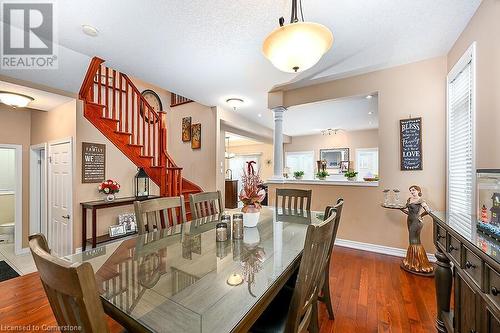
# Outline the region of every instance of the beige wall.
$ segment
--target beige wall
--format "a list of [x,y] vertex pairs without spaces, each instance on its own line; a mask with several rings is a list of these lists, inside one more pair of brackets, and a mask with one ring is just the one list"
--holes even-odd
[[476,41],[476,116],[476,168],[500,168],[500,153],[499,149],[493,149],[500,140],[500,132],[498,128],[500,121],[500,44],[499,40],[500,32],[500,0],[483,0],[477,11],[448,54],[448,71],[452,68],[472,43]]
[[[266,180],[273,176],[273,162],[272,164],[273,156],[273,144],[255,144],[236,146],[230,146],[228,150],[230,153],[241,154],[260,154],[260,173],[261,179]],[[226,169],[228,169],[227,159],[226,161]],[[271,164],[265,163],[270,160]]]
[[[317,209],[323,209],[326,202],[332,203],[339,195],[344,195],[346,200],[345,220],[338,236],[340,238],[382,245],[404,248],[408,245],[405,217],[399,212],[385,210],[378,205],[382,200],[382,190],[386,188],[403,190],[403,197],[407,195],[406,189],[413,184],[422,185],[424,197],[433,209],[441,210],[445,208],[445,80],[447,71],[446,56],[428,60],[298,89],[286,91],[284,97],[285,107],[312,102],[366,94],[375,92],[379,92],[379,129],[378,133],[380,186],[376,188],[352,187],[314,187],[313,206]],[[423,118],[423,171],[400,171],[399,131],[398,127],[400,119],[406,118],[410,115]],[[433,252],[430,220],[428,218],[421,237],[428,252]]]
[[349,155],[351,163],[350,164],[350,168],[355,169],[355,162],[356,154],[355,150],[358,148],[378,148],[378,129],[373,129],[371,130],[347,131],[341,131],[334,135],[320,135],[296,136],[291,138],[291,143],[284,144],[284,151],[287,152],[314,151],[315,155],[315,161],[320,159],[320,149],[343,148],[349,148],[350,150]]
[[46,111],[32,110],[31,115],[31,144],[34,145],[62,139],[66,138],[75,137],[76,133],[76,100],[72,100],[53,109],[47,112]]
[[28,243],[27,239],[29,231],[29,160],[30,138],[31,116],[31,109],[14,109],[0,103],[0,143],[5,144],[11,144],[22,145],[22,177],[23,181],[22,188],[22,201],[23,205],[22,212],[22,246],[26,247]]

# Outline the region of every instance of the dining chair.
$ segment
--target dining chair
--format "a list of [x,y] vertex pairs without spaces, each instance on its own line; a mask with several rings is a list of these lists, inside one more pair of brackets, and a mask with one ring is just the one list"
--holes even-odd
[[165,197],[142,201],[135,201],[134,204],[136,218],[139,235],[157,230],[161,230],[179,224],[187,222],[185,205],[183,196],[178,197]]
[[62,332],[69,332],[80,326],[80,332],[96,333],[109,332],[103,308],[95,281],[93,267],[88,263],[84,263],[77,265],[71,265],[67,262],[51,255],[48,247],[46,237],[42,234],[29,235],[29,244],[32,255],[48,299],[59,327],[68,327]]
[[318,301],[323,302],[326,306],[330,319],[333,320],[334,318],[333,306],[332,304],[330,290],[330,263],[335,241],[337,233],[341,218],[342,210],[344,202],[343,198],[339,198],[335,206],[326,206],[324,218],[325,220],[331,216],[331,215],[335,214],[334,228],[330,245],[329,253],[328,258],[328,263],[325,268],[323,284],[321,290],[320,296],[318,297]]
[[266,309],[249,331],[256,333],[281,332],[304,332],[308,331],[314,333],[318,331],[318,319],[317,302],[318,294],[326,265],[328,264],[328,258],[334,227],[334,222],[336,218],[336,214],[332,214],[329,218],[317,225],[312,224],[307,227],[307,230],[303,252],[296,283],[294,288],[283,287],[276,297]]
[[222,198],[220,190],[215,192],[205,192],[193,194],[190,195],[190,206],[192,217],[192,219],[197,219],[208,216],[218,214],[222,214],[223,210]]
[[[285,209],[292,210],[310,210],[311,204],[312,190],[290,189],[276,189],[276,194],[275,207]],[[279,203],[279,198],[281,198],[281,206]]]

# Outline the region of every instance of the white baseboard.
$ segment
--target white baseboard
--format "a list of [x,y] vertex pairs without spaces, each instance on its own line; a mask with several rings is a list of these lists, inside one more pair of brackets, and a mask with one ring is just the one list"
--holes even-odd
[[[360,242],[356,241],[341,239],[335,239],[335,245],[361,250],[377,253],[389,255],[399,257],[405,257],[407,250],[398,248],[380,245]],[[436,262],[436,258],[435,258],[434,254],[427,253],[427,256],[430,262]]]

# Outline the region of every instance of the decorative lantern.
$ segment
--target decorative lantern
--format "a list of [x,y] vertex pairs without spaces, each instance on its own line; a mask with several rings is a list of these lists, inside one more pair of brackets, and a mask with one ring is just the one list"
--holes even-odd
[[137,173],[135,176],[135,194],[136,198],[143,198],[149,196],[149,185],[150,179],[147,174],[144,170],[143,168],[139,168]]

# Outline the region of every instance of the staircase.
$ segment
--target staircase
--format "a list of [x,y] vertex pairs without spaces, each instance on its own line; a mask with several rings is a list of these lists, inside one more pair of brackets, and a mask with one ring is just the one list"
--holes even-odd
[[105,66],[102,59],[94,57],[91,61],[79,93],[79,97],[84,103],[84,116],[109,140],[138,167],[143,168],[153,182],[159,186],[161,196],[178,196],[182,195],[188,200],[188,194],[202,192],[202,188],[182,177],[182,168],[177,166],[167,151],[167,121],[165,112],[156,112],[148,103],[127,75]]

